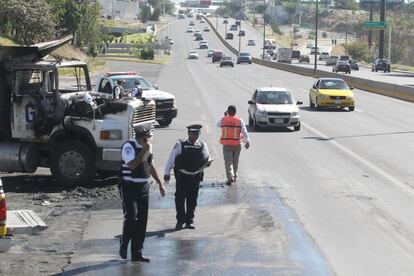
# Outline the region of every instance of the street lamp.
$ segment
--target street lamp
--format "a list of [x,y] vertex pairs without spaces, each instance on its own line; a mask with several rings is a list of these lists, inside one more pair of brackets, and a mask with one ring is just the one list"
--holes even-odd
[[318,40],[318,0],[316,0],[316,5],[315,28],[315,41],[314,64],[314,74],[316,73],[317,67],[317,58]]
[[265,57],[265,18],[266,4],[266,0],[264,0],[263,18],[263,51],[262,58],[264,61]]
[[241,46],[241,21],[240,19],[239,32],[239,49],[238,50],[240,56]]
[[228,22],[226,18],[224,22],[225,26],[225,39],[227,39],[227,26]]

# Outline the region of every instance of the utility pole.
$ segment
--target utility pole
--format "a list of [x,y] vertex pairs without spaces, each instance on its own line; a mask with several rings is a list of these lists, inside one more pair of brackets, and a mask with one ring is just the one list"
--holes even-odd
[[216,12],[216,29],[218,32],[218,15]]
[[[385,31],[383,28],[381,31],[380,29],[379,40],[379,59],[383,59],[384,57],[384,49]],[[385,16],[386,12],[386,2],[385,0],[381,0],[380,5],[380,20],[381,22],[385,22],[386,18]]]
[[318,40],[318,0],[316,0],[316,9],[315,14],[316,12],[315,21],[315,48],[314,65],[314,74],[316,74],[317,66],[317,58]]
[[239,46],[238,51],[240,56],[241,48],[241,21],[243,20],[240,20],[239,33]]
[[392,32],[392,27],[390,23],[388,26],[389,30],[388,39],[388,60],[391,64],[391,48]]
[[[371,49],[372,45],[372,30],[370,29],[368,33],[368,48]],[[372,22],[373,18],[373,4],[372,0],[371,0],[369,6],[370,4],[370,8],[369,21]]]
[[266,4],[266,0],[264,2],[265,6],[263,10],[263,53],[262,58],[264,61],[265,57],[265,20]]
[[346,7],[346,19],[345,34],[345,47],[347,47],[348,35],[348,10]]

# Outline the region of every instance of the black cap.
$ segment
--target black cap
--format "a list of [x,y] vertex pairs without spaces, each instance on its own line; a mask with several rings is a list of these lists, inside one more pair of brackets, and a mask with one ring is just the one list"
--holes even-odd
[[143,124],[145,125],[141,125],[134,127],[135,133],[135,137],[138,138],[142,138],[148,136],[150,137],[153,136],[153,132],[152,134],[153,129],[151,124]]
[[188,131],[193,132],[200,133],[200,129],[202,128],[202,125],[198,124],[193,124],[188,126],[187,127]]
[[230,113],[236,113],[236,107],[233,105],[229,105],[227,111]]

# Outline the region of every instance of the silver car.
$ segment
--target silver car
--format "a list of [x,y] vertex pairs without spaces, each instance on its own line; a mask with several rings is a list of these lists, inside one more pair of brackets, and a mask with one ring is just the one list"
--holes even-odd
[[255,131],[263,127],[293,127],[294,131],[299,131],[301,126],[299,109],[297,105],[303,104],[300,101],[296,102],[290,91],[285,88],[277,87],[264,87],[256,89],[250,101],[248,101],[249,107],[248,106],[249,125],[254,127]]

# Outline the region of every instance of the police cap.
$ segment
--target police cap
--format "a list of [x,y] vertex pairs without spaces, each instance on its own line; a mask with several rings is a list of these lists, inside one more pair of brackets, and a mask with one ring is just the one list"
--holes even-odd
[[202,125],[198,124],[194,124],[187,126],[188,131],[193,132],[199,134],[200,132],[201,127],[202,129]]
[[153,135],[153,129],[151,124],[143,124],[145,125],[141,125],[134,127],[135,132],[135,136],[136,138],[140,138],[147,137],[147,136],[152,137]]

